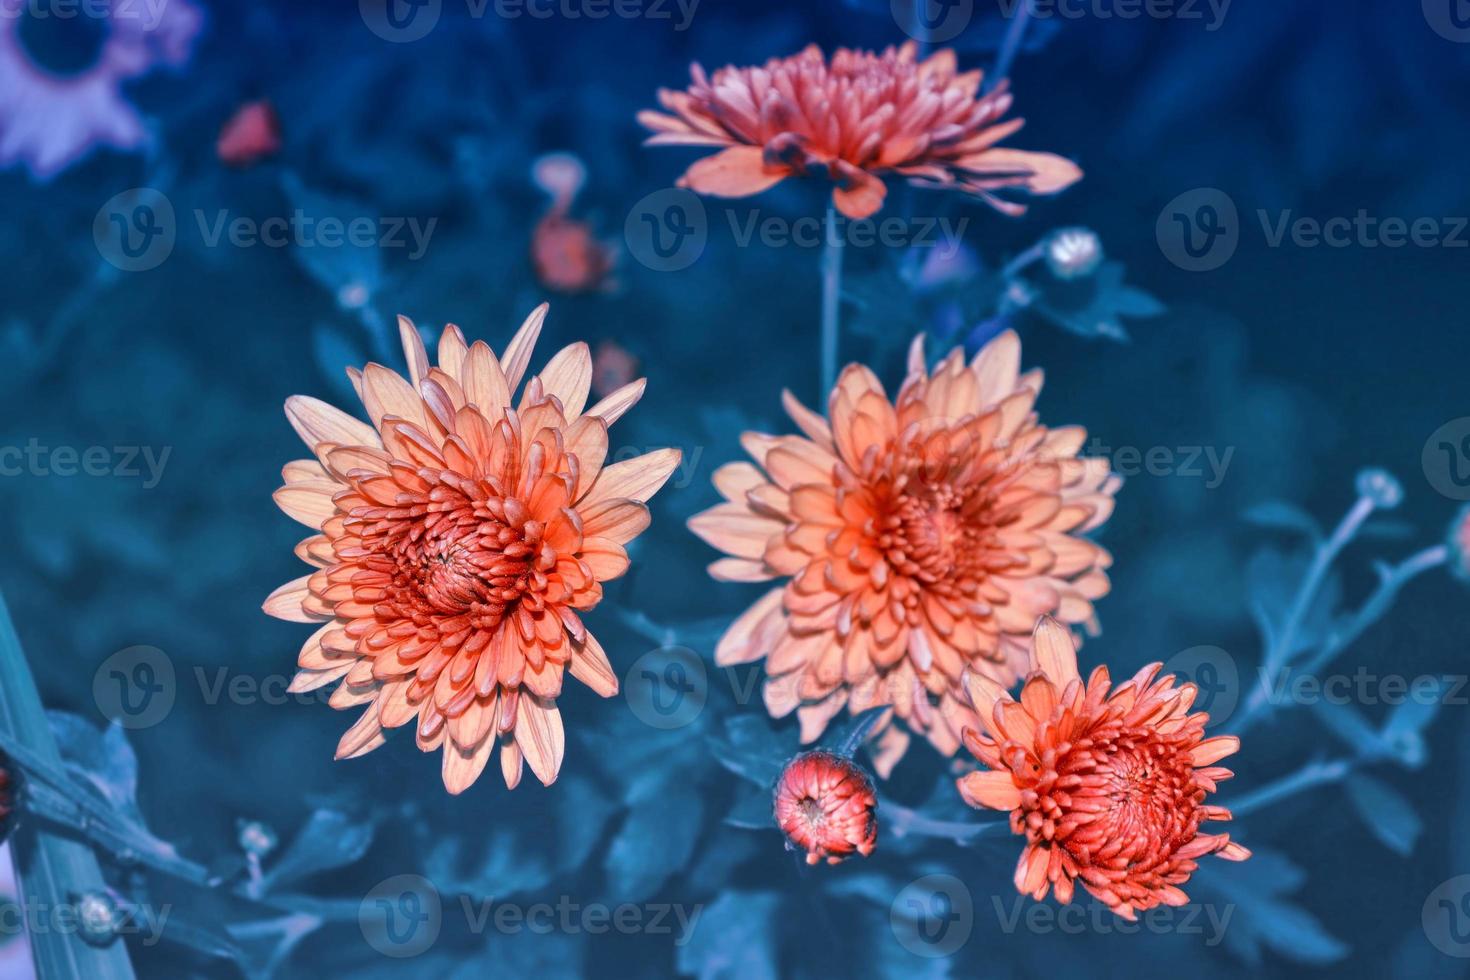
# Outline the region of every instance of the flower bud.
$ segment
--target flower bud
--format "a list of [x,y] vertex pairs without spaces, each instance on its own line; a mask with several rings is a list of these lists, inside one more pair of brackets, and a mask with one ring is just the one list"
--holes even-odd
[[1447,539],[1449,569],[1456,577],[1465,582],[1470,583],[1470,504],[1461,509],[1450,526]]
[[1065,280],[1082,278],[1092,274],[1104,258],[1102,246],[1097,234],[1088,228],[1072,227],[1058,230],[1049,237],[1045,246],[1045,262],[1054,275]]
[[18,774],[9,758],[0,752],[0,843],[4,842],[13,828],[16,806],[16,797],[18,789]]
[[1377,509],[1388,510],[1397,507],[1402,500],[1403,490],[1398,480],[1390,473],[1380,468],[1368,468],[1359,472],[1356,478],[1356,491],[1360,497],[1369,498]]
[[805,850],[807,864],[815,864],[822,858],[834,865],[855,853],[866,856],[872,853],[876,842],[876,799],[872,782],[862,768],[847,759],[827,751],[804,752],[788,763],[777,783],[774,799],[775,819],[788,840],[788,848]]

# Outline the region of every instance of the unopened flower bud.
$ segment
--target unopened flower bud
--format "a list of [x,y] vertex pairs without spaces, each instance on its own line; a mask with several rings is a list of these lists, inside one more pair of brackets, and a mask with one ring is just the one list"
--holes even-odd
[[1402,500],[1403,492],[1401,484],[1392,474],[1380,468],[1368,468],[1359,472],[1356,478],[1356,491],[1360,497],[1369,498],[1377,509],[1388,510],[1397,507]]
[[1447,536],[1448,560],[1450,570],[1455,576],[1463,581],[1470,583],[1470,504],[1459,511],[1451,525]]
[[1059,278],[1067,280],[1082,278],[1092,274],[1104,258],[1102,246],[1097,234],[1088,228],[1072,227],[1058,230],[1048,238],[1045,248],[1045,260],[1051,272]]
[[866,856],[872,853],[877,840],[876,798],[871,780],[864,770],[849,760],[830,752],[818,750],[802,753],[787,765],[777,783],[774,800],[775,817],[791,848],[805,850],[807,864],[814,864],[824,858],[832,865],[856,853]]

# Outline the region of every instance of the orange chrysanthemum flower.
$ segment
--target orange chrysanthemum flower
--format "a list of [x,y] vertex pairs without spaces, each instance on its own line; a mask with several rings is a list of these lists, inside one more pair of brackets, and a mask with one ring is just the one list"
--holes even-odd
[[630,564],[624,546],[650,523],[646,501],[666,482],[681,454],[670,448],[604,467],[610,425],[640,399],[645,382],[635,381],[583,412],[593,371],[588,346],[579,342],[560,351],[512,403],[546,314],[544,305],[531,314],[499,359],[482,340],[469,347],[457,326],[447,326],[438,345],[438,366],[431,366],[416,327],[399,318],[410,380],[378,364],[348,371],[366,407],[371,426],[316,399],[295,395],[286,402],[287,417],[317,458],[288,463],[275,499],[286,513],[315,531],[295,551],[317,570],[278,589],[264,604],[268,614],[294,621],[325,623],[302,648],[294,693],[342,681],[329,700],[337,709],[366,704],[368,708],[338,744],[337,758],[361,756],[384,743],[383,731],[414,721],[422,751],[443,750],[443,780],[450,793],[460,793],[480,777],[498,734],[502,772],[508,786],[517,785],[524,761],[544,785],[555,781],[564,752],[563,722],[555,702],[567,671],[606,698],[619,686],[604,651],[579,618],[601,600],[603,582],[620,576]]
[[790,849],[804,850],[806,863],[813,865],[824,859],[830,864],[837,864],[855,853],[867,857],[876,847],[877,825],[875,813],[877,802],[872,783],[866,773],[852,761],[834,753],[818,750],[801,754],[787,764],[777,782],[773,800],[774,814],[778,825],[788,840]]
[[1214,853],[1228,860],[1246,860],[1251,852],[1225,835],[1200,832],[1202,822],[1230,820],[1229,810],[1203,802],[1231,772],[1213,764],[1237,751],[1240,741],[1233,736],[1203,737],[1207,713],[1189,713],[1198,689],[1191,682],[1175,687],[1173,674],[1156,679],[1161,664],[1151,664],[1114,690],[1106,667],[1100,665],[1083,684],[1070,632],[1048,617],[1037,625],[1031,650],[1031,673],[1017,701],[986,675],[967,674],[966,686],[986,735],[966,730],[965,746],[991,770],[973,772],[958,780],[959,791],[971,806],[1009,811],[1012,830],[1028,839],[1015,873],[1017,890],[1040,901],[1052,887],[1061,903],[1070,903],[1077,882],[1125,919],[1161,904],[1180,906],[1189,900],[1181,889],[1203,856]]
[[957,72],[955,52],[941,49],[920,64],[913,41],[879,54],[839,48],[829,62],[815,44],[788,58],[772,59],[761,67],[719,69],[711,79],[697,63],[691,67],[692,85],[687,91],[659,90],[659,101],[673,115],[645,109],[637,119],[655,134],[647,144],[724,147],[721,152],[693,163],[679,183],[699,193],[738,198],[762,192],[787,177],[824,169],[836,185],[833,197],[836,208],[850,218],[866,218],[880,209],[887,191],[880,175],[894,172],[924,186],[954,188],[974,195],[1007,214],[1020,214],[1025,206],[996,196],[999,191],[1018,190],[1034,195],[1056,193],[1082,177],[1076,163],[1056,155],[1001,147],[996,144],[1021,128],[1023,119],[1001,120],[1013,103],[1005,82],[980,96],[981,71]]
[[[742,444],[761,466],[732,462],[716,471],[715,484],[727,501],[691,519],[690,528],[730,556],[709,567],[714,578],[730,581],[790,580],[769,592],[730,626],[715,651],[722,666],[766,658],[765,702],[774,718],[797,710],[803,741],[812,742],[844,706],[854,713],[888,703],[907,728],[924,735],[946,756],[957,751],[962,729],[977,724],[958,686],[966,666],[1009,685],[1027,663],[1026,640],[1038,616],[1052,613],[1073,624],[1093,620],[1093,601],[1108,592],[1108,552],[1077,535],[1100,525],[1111,512],[1117,483],[1105,459],[1077,457],[1087,435],[1081,427],[1047,430],[1031,409],[1041,387],[1041,372],[1019,373],[1020,342],[1010,331],[992,340],[968,365],[957,348],[929,375],[919,338],[910,350],[909,373],[893,405],[871,370],[855,364],[845,369],[828,401],[829,422],[784,393],[785,406],[805,435],[776,437],[747,432]],[[885,778],[907,746],[908,735],[890,726],[873,759]]]

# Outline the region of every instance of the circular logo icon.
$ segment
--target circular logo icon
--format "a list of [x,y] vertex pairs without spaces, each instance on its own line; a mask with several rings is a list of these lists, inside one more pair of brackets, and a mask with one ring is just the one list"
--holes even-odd
[[698,195],[685,189],[668,188],[646,195],[633,206],[625,220],[624,235],[631,254],[643,265],[656,271],[678,271],[689,267],[702,255],[708,240],[708,221],[705,208]]
[[1170,262],[1185,271],[1198,272],[1217,269],[1231,258],[1239,244],[1240,228],[1237,209],[1232,199],[1223,191],[1213,188],[1197,188],[1176,196],[1162,209],[1156,223],[1156,237],[1161,251]]
[[157,647],[141,645],[119,650],[103,661],[94,674],[93,687],[94,701],[103,716],[129,730],[146,729],[163,721],[171,711],[176,699],[175,671],[170,658]]
[[442,924],[442,904],[438,890],[426,879],[414,873],[392,877],[378,884],[365,897],[359,908],[359,924],[361,932],[368,944],[383,955],[394,958],[407,958],[417,956],[429,949],[438,938]]
[[1460,417],[1441,425],[1429,438],[1422,449],[1421,462],[1426,479],[1436,491],[1449,498],[1462,501],[1470,500],[1470,417]]
[[[922,43],[942,43],[954,39],[968,27],[973,15],[973,0],[890,0],[890,7],[893,18],[902,31],[910,37]],[[1002,16],[1015,16],[1023,8],[1019,2],[1008,6],[1002,3]]]
[[139,187],[124,191],[110,198],[97,212],[93,224],[94,242],[101,256],[112,265],[128,273],[154,269],[169,257],[176,243],[177,227],[173,206],[165,195],[153,188]]
[[1458,43],[1470,42],[1470,11],[1462,0],[1422,0],[1422,10],[1427,23],[1434,32],[1447,40]]
[[1237,664],[1228,652],[1218,646],[1202,645],[1179,651],[1164,664],[1161,674],[1174,674],[1180,682],[1194,683],[1198,689],[1192,709],[1209,713],[1211,728],[1230,718],[1238,703],[1241,692],[1240,676]]
[[660,730],[674,730],[691,724],[703,710],[708,696],[708,680],[706,667],[701,657],[694,651],[684,647],[670,646],[653,650],[639,657],[629,669],[623,679],[623,691],[632,712],[643,723]]
[[974,922],[974,912],[971,894],[963,882],[953,875],[937,873],[921,877],[903,888],[890,906],[890,926],[899,943],[910,952],[922,957],[935,958],[952,955],[968,941]]
[[382,39],[394,43],[406,43],[420,40],[432,31],[439,21],[442,8],[442,0],[359,0],[359,10],[363,21],[370,31]]
[[1434,947],[1448,956],[1459,958],[1470,958],[1470,874],[1455,876],[1444,882],[1431,892],[1423,905],[1421,921],[1426,936]]

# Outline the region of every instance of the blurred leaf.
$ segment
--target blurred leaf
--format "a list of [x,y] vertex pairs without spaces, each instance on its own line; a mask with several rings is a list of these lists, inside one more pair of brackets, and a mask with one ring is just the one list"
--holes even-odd
[[1378,839],[1398,854],[1406,857],[1412,853],[1416,841],[1423,829],[1422,822],[1408,801],[1392,787],[1369,775],[1360,773],[1348,778],[1346,790],[1359,815]]
[[677,952],[678,973],[692,975],[701,980],[760,980],[777,977],[773,940],[773,918],[780,901],[779,896],[768,892],[731,891],[726,893],[702,912],[689,941]]
[[284,888],[320,872],[347,865],[361,858],[371,844],[374,834],[374,826],[370,820],[359,819],[337,810],[323,808],[316,810],[280,858],[275,861],[263,877],[262,890],[266,893]]
[[704,805],[699,793],[685,782],[681,775],[675,774],[633,804],[622,827],[611,844],[604,863],[613,895],[620,901],[640,902],[654,894],[670,876],[684,868],[692,855],[701,827]]
[[723,821],[728,825],[745,829],[769,830],[776,829],[771,792],[747,788],[740,793],[737,802]]
[[732,772],[760,787],[771,789],[795,751],[794,747],[784,742],[771,727],[769,722],[762,714],[734,714],[726,720],[724,740],[711,736],[709,740],[713,751],[720,763]]
[[1283,501],[1268,501],[1256,505],[1248,509],[1243,516],[1245,521],[1256,526],[1280,530],[1297,531],[1305,534],[1315,542],[1321,541],[1324,535],[1319,523],[1310,514],[1293,504]]

